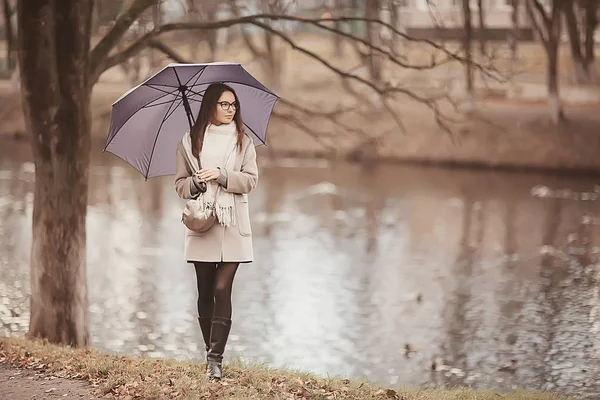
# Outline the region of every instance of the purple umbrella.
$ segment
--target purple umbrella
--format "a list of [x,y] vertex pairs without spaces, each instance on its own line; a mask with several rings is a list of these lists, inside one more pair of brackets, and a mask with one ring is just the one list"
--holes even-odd
[[252,76],[238,63],[208,63],[206,64],[170,64],[144,82],[125,93],[112,106],[112,113],[108,139],[104,150],[113,153],[137,169],[146,179],[157,176],[174,174],[176,166],[176,149],[183,136],[193,124],[199,110],[205,90],[211,83],[224,83],[232,87],[237,93],[241,106],[242,117],[246,131],[252,138],[256,146],[266,144],[266,131],[272,110],[279,97],[268,89]]

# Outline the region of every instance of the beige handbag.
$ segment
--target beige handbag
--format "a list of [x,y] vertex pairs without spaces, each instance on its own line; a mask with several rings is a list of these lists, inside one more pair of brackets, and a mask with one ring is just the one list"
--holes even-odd
[[[203,182],[200,193],[193,199],[187,201],[182,214],[182,221],[187,228],[197,233],[203,234],[210,230],[216,222],[217,219],[215,210],[216,200],[220,190],[220,185],[215,192],[215,197],[212,203],[212,208],[209,208],[204,201],[198,198],[201,194],[206,192],[206,183]],[[196,171],[196,164],[189,159],[190,155],[187,153],[189,163],[195,175]],[[201,168],[199,159],[196,159],[198,163],[198,167]]]
[[212,203],[212,208],[204,204],[204,201],[197,198],[192,199],[187,201],[182,214],[182,221],[187,228],[195,232],[203,234],[210,230],[216,222],[216,212],[214,208],[216,204],[216,200],[219,192],[220,192],[220,186],[215,192],[215,198]]

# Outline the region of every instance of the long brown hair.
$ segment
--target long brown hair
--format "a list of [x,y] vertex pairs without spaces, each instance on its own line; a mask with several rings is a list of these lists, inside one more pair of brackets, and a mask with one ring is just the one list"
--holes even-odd
[[199,112],[195,122],[190,132],[193,157],[198,158],[203,146],[205,132],[215,115],[218,101],[222,94],[227,91],[234,94],[236,106],[236,112],[233,119],[236,123],[237,135],[237,147],[241,152],[242,146],[242,142],[244,135],[243,122],[241,116],[241,105],[234,89],[227,85],[219,83],[209,85],[204,94]]

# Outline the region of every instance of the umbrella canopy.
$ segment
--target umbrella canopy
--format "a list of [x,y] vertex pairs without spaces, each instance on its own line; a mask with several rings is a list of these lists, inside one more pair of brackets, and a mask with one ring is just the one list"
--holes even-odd
[[176,149],[184,134],[189,130],[198,114],[204,93],[209,85],[215,83],[225,83],[235,90],[240,102],[241,114],[246,131],[252,138],[256,146],[266,144],[266,131],[273,108],[279,97],[268,89],[252,76],[239,63],[207,63],[205,64],[170,64],[144,82],[125,93],[113,105],[109,133],[104,151],[113,153],[137,169],[146,179],[157,176],[174,174],[176,166]]

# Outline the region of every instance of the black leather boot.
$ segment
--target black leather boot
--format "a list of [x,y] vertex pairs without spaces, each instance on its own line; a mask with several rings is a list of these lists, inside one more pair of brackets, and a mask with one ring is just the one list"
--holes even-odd
[[207,354],[210,347],[210,340],[212,321],[212,317],[199,317],[198,320],[205,344],[205,349]]
[[231,321],[232,320],[220,317],[213,317],[212,324],[210,346],[207,357],[208,361],[207,370],[207,375],[209,379],[220,380],[222,376],[222,363],[224,351],[231,327]]

